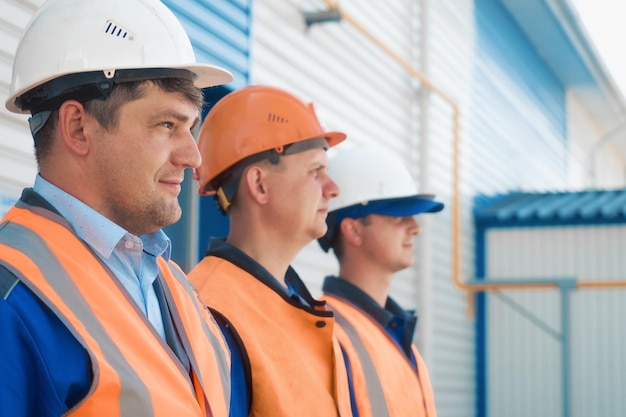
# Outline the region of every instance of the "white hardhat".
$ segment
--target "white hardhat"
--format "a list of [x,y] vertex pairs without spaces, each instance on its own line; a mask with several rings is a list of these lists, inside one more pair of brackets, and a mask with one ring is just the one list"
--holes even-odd
[[189,39],[184,29],[173,13],[158,0],[49,0],[33,16],[19,42],[14,61],[12,78],[6,108],[14,113],[31,113],[49,109],[55,104],[44,104],[78,87],[90,86],[92,91],[86,99],[98,98],[96,94],[105,92],[116,82],[180,76],[185,73],[200,88],[229,83],[233,78],[227,70],[212,65],[196,63],[195,56]]
[[444,206],[441,202],[434,201],[434,195],[418,193],[417,187],[408,169],[400,159],[386,151],[367,148],[355,148],[338,153],[329,160],[328,175],[339,186],[340,194],[329,201],[329,213],[327,219],[328,229],[326,235],[317,240],[321,246],[326,252],[330,248],[335,237],[337,228],[344,218],[360,218],[372,214],[376,214],[392,216],[411,216],[426,212],[437,212],[442,210]]

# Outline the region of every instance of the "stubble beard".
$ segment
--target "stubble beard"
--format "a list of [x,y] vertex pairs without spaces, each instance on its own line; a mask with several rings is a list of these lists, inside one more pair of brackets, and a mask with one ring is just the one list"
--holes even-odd
[[[116,204],[114,210],[115,222],[129,232],[137,236],[149,233],[153,233],[165,227],[177,222],[182,216],[182,210],[177,199],[171,200],[158,200],[152,199],[147,205],[143,200],[143,205],[133,208],[123,204]],[[140,202],[142,197],[136,197]]]

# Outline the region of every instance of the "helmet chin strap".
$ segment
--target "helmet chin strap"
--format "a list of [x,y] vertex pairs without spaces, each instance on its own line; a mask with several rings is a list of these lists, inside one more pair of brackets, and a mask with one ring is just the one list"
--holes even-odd
[[28,120],[29,125],[31,132],[33,138],[35,138],[37,133],[41,130],[46,123],[50,116],[52,111],[48,110],[46,111],[42,111],[38,113],[32,115]]
[[215,198],[222,213],[226,215],[230,207],[235,196],[239,184],[240,176],[234,178],[229,182],[219,187],[216,192]]

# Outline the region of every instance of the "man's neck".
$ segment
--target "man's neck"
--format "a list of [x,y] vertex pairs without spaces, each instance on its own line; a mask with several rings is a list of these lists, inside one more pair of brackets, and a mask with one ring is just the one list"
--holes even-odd
[[373,298],[377,303],[383,307],[385,306],[393,273],[382,271],[374,266],[359,262],[341,262],[338,276],[356,286]]
[[277,279],[282,284],[286,287],[284,280],[287,269],[295,256],[299,251],[288,245],[278,237],[265,235],[264,233],[260,237],[258,233],[244,232],[238,233],[237,229],[233,229],[227,238],[227,242],[241,250],[261,265]]

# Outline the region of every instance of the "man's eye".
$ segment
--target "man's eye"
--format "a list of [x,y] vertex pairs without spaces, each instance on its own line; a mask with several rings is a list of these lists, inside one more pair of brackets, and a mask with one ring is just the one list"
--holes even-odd
[[161,122],[161,125],[167,128],[168,129],[170,129],[175,125],[171,122]]

